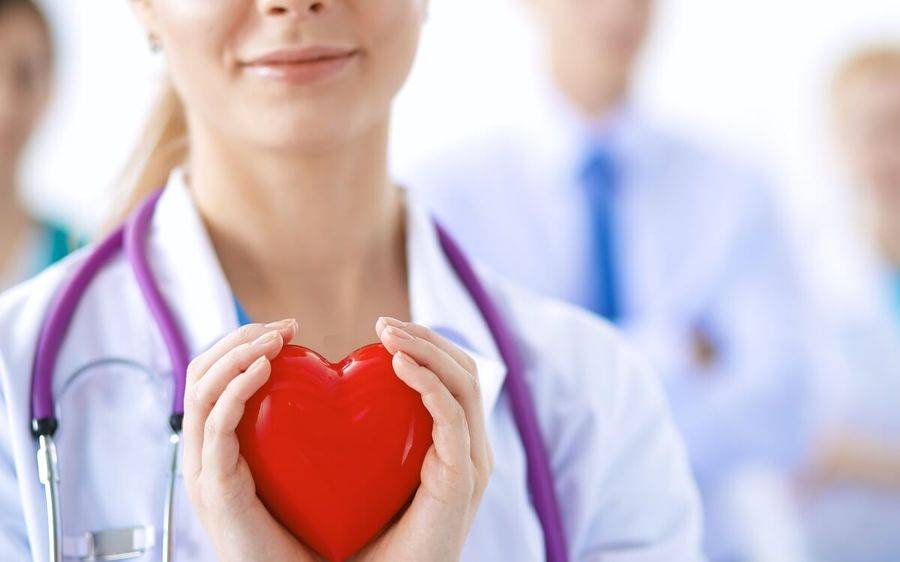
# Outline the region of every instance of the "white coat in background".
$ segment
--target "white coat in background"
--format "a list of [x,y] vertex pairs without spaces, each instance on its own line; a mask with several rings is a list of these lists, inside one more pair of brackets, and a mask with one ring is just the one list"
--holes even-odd
[[[587,123],[554,94],[544,92],[537,111],[522,115],[519,123],[512,123],[397,170],[401,179],[417,190],[423,200],[469,252],[499,273],[537,292],[588,307],[595,299],[597,289],[588,202],[580,177],[592,145],[606,146],[615,157],[620,178],[616,235],[619,246],[619,276],[624,317],[619,326],[663,377],[676,422],[685,438],[706,510],[707,551],[716,559],[729,559],[739,553],[744,537],[732,536],[727,494],[733,473],[747,463],[769,464],[780,469],[798,460],[808,432],[804,402],[806,378],[799,295],[772,192],[759,176],[746,167],[655,126],[634,107],[624,106],[600,126]],[[694,354],[696,332],[704,333],[715,347],[715,359],[704,363]]]
[[[838,305],[831,323],[834,338],[828,342],[829,376],[820,383],[825,397],[819,421],[825,439],[830,431],[859,436],[869,442],[885,441],[894,451],[900,450],[900,311],[893,295],[896,272],[881,264],[875,256],[866,256],[864,271],[866,280],[858,299]],[[806,528],[810,560],[817,562],[877,562],[900,559],[900,492],[861,486],[857,483],[842,482],[805,497],[801,507]]]
[[[518,337],[556,482],[572,561],[586,562],[701,561],[699,505],[682,442],[669,417],[660,383],[608,326],[575,308],[523,292],[482,270],[487,285]],[[62,509],[66,536],[126,526],[154,525],[159,533],[164,502],[172,377],[166,350],[125,259],[117,257],[91,286],[77,312],[60,355],[54,386],[60,411],[57,444],[60,456]],[[441,250],[431,221],[413,200],[408,213],[408,261],[412,320],[448,334],[472,354],[478,364],[496,466],[463,553],[464,562],[535,561],[544,559],[543,538],[535,512],[529,502],[523,448],[502,389],[505,370],[484,321]],[[47,544],[46,514],[30,430],[30,379],[35,343],[49,301],[78,259],[77,255],[0,298],[0,552],[4,560],[45,560]],[[151,265],[195,356],[237,325],[231,292],[181,173],[175,173],[159,204],[148,241]],[[216,558],[179,482],[176,496],[175,561],[211,561]],[[160,560],[158,547],[138,560]]]

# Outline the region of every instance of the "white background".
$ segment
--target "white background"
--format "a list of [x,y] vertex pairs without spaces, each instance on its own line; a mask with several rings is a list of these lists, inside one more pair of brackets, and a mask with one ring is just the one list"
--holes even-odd
[[[662,119],[692,135],[740,151],[764,167],[777,180],[796,234],[817,274],[843,282],[848,209],[837,168],[828,152],[825,101],[828,72],[847,50],[876,39],[900,38],[900,3],[896,0],[754,0],[660,0],[655,32],[645,60],[636,95]],[[145,37],[130,13],[128,0],[101,2],[82,0],[45,0],[59,34],[60,70],[57,99],[26,168],[28,202],[42,211],[89,229],[103,221],[120,171],[142,126],[162,69],[162,59],[149,54]],[[535,42],[517,0],[434,0],[414,75],[397,104],[393,155],[400,165],[416,159],[417,154],[478,131],[529,107],[529,86],[537,73]]]

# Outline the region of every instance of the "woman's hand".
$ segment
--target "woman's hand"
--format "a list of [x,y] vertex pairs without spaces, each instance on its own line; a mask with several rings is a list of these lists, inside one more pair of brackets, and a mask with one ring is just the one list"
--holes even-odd
[[384,318],[376,323],[376,331],[383,344],[394,355],[393,364],[397,376],[422,396],[423,403],[433,418],[433,445],[426,455],[421,473],[421,484],[410,506],[398,521],[354,558],[361,561],[402,562],[446,562],[459,560],[467,536],[493,468],[493,457],[487,434],[481,394],[474,361],[456,346],[428,329],[417,325]]
[[270,360],[277,356],[286,342],[290,342],[298,330],[298,323],[292,319],[266,325],[254,324],[244,326],[226,336],[206,352],[192,361],[187,374],[183,435],[184,443],[183,475],[189,499],[210,538],[221,560],[238,562],[279,560],[288,561],[310,561],[318,559],[272,517],[257,497],[254,482],[247,463],[240,455],[236,429],[243,415],[246,401],[267,381],[271,371]]

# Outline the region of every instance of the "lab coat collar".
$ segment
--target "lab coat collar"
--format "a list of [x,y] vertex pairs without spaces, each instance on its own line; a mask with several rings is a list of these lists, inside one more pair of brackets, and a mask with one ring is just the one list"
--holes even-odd
[[484,318],[474,301],[469,291],[463,284],[450,263],[440,244],[433,218],[424,210],[425,206],[417,202],[415,196],[411,191],[407,191],[407,248],[411,310],[413,322],[429,327],[463,348],[475,361],[478,371],[486,414],[490,413],[501,391],[506,374],[506,367]]
[[[201,353],[239,324],[231,289],[214,249],[205,226],[195,206],[183,170],[174,171],[158,204],[152,226],[149,258],[162,290],[181,326],[192,357]],[[414,196],[407,193],[407,238],[408,276],[412,321],[431,328],[456,343],[472,356],[478,367],[486,413],[491,411],[500,393],[507,372],[489,329],[466,288],[462,284],[441,248],[433,220],[416,201]]]
[[[643,156],[641,151],[650,127],[643,117],[635,101],[627,99],[601,119],[581,113],[556,87],[547,77],[540,81],[537,89],[541,104],[540,114],[529,122],[533,128],[528,136],[541,146],[541,151],[563,176],[577,175],[584,167],[590,151],[596,147],[606,148],[624,166],[632,165],[634,160]],[[580,185],[577,181],[570,185]]]
[[897,300],[897,284],[900,279],[900,270],[886,261],[873,250],[869,243],[857,251],[858,258],[861,262],[860,270],[863,278],[857,289],[850,293],[854,295],[844,307],[843,313],[846,318],[863,317],[879,322],[882,334],[890,334],[895,339],[900,340],[900,304]]

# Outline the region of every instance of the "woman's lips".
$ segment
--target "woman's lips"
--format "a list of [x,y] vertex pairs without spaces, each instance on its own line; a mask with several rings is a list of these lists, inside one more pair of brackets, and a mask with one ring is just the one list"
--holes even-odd
[[358,54],[358,50],[330,47],[312,47],[303,49],[285,49],[270,52],[242,63],[241,67],[245,70],[263,78],[296,85],[312,83],[335,75],[345,68]]

